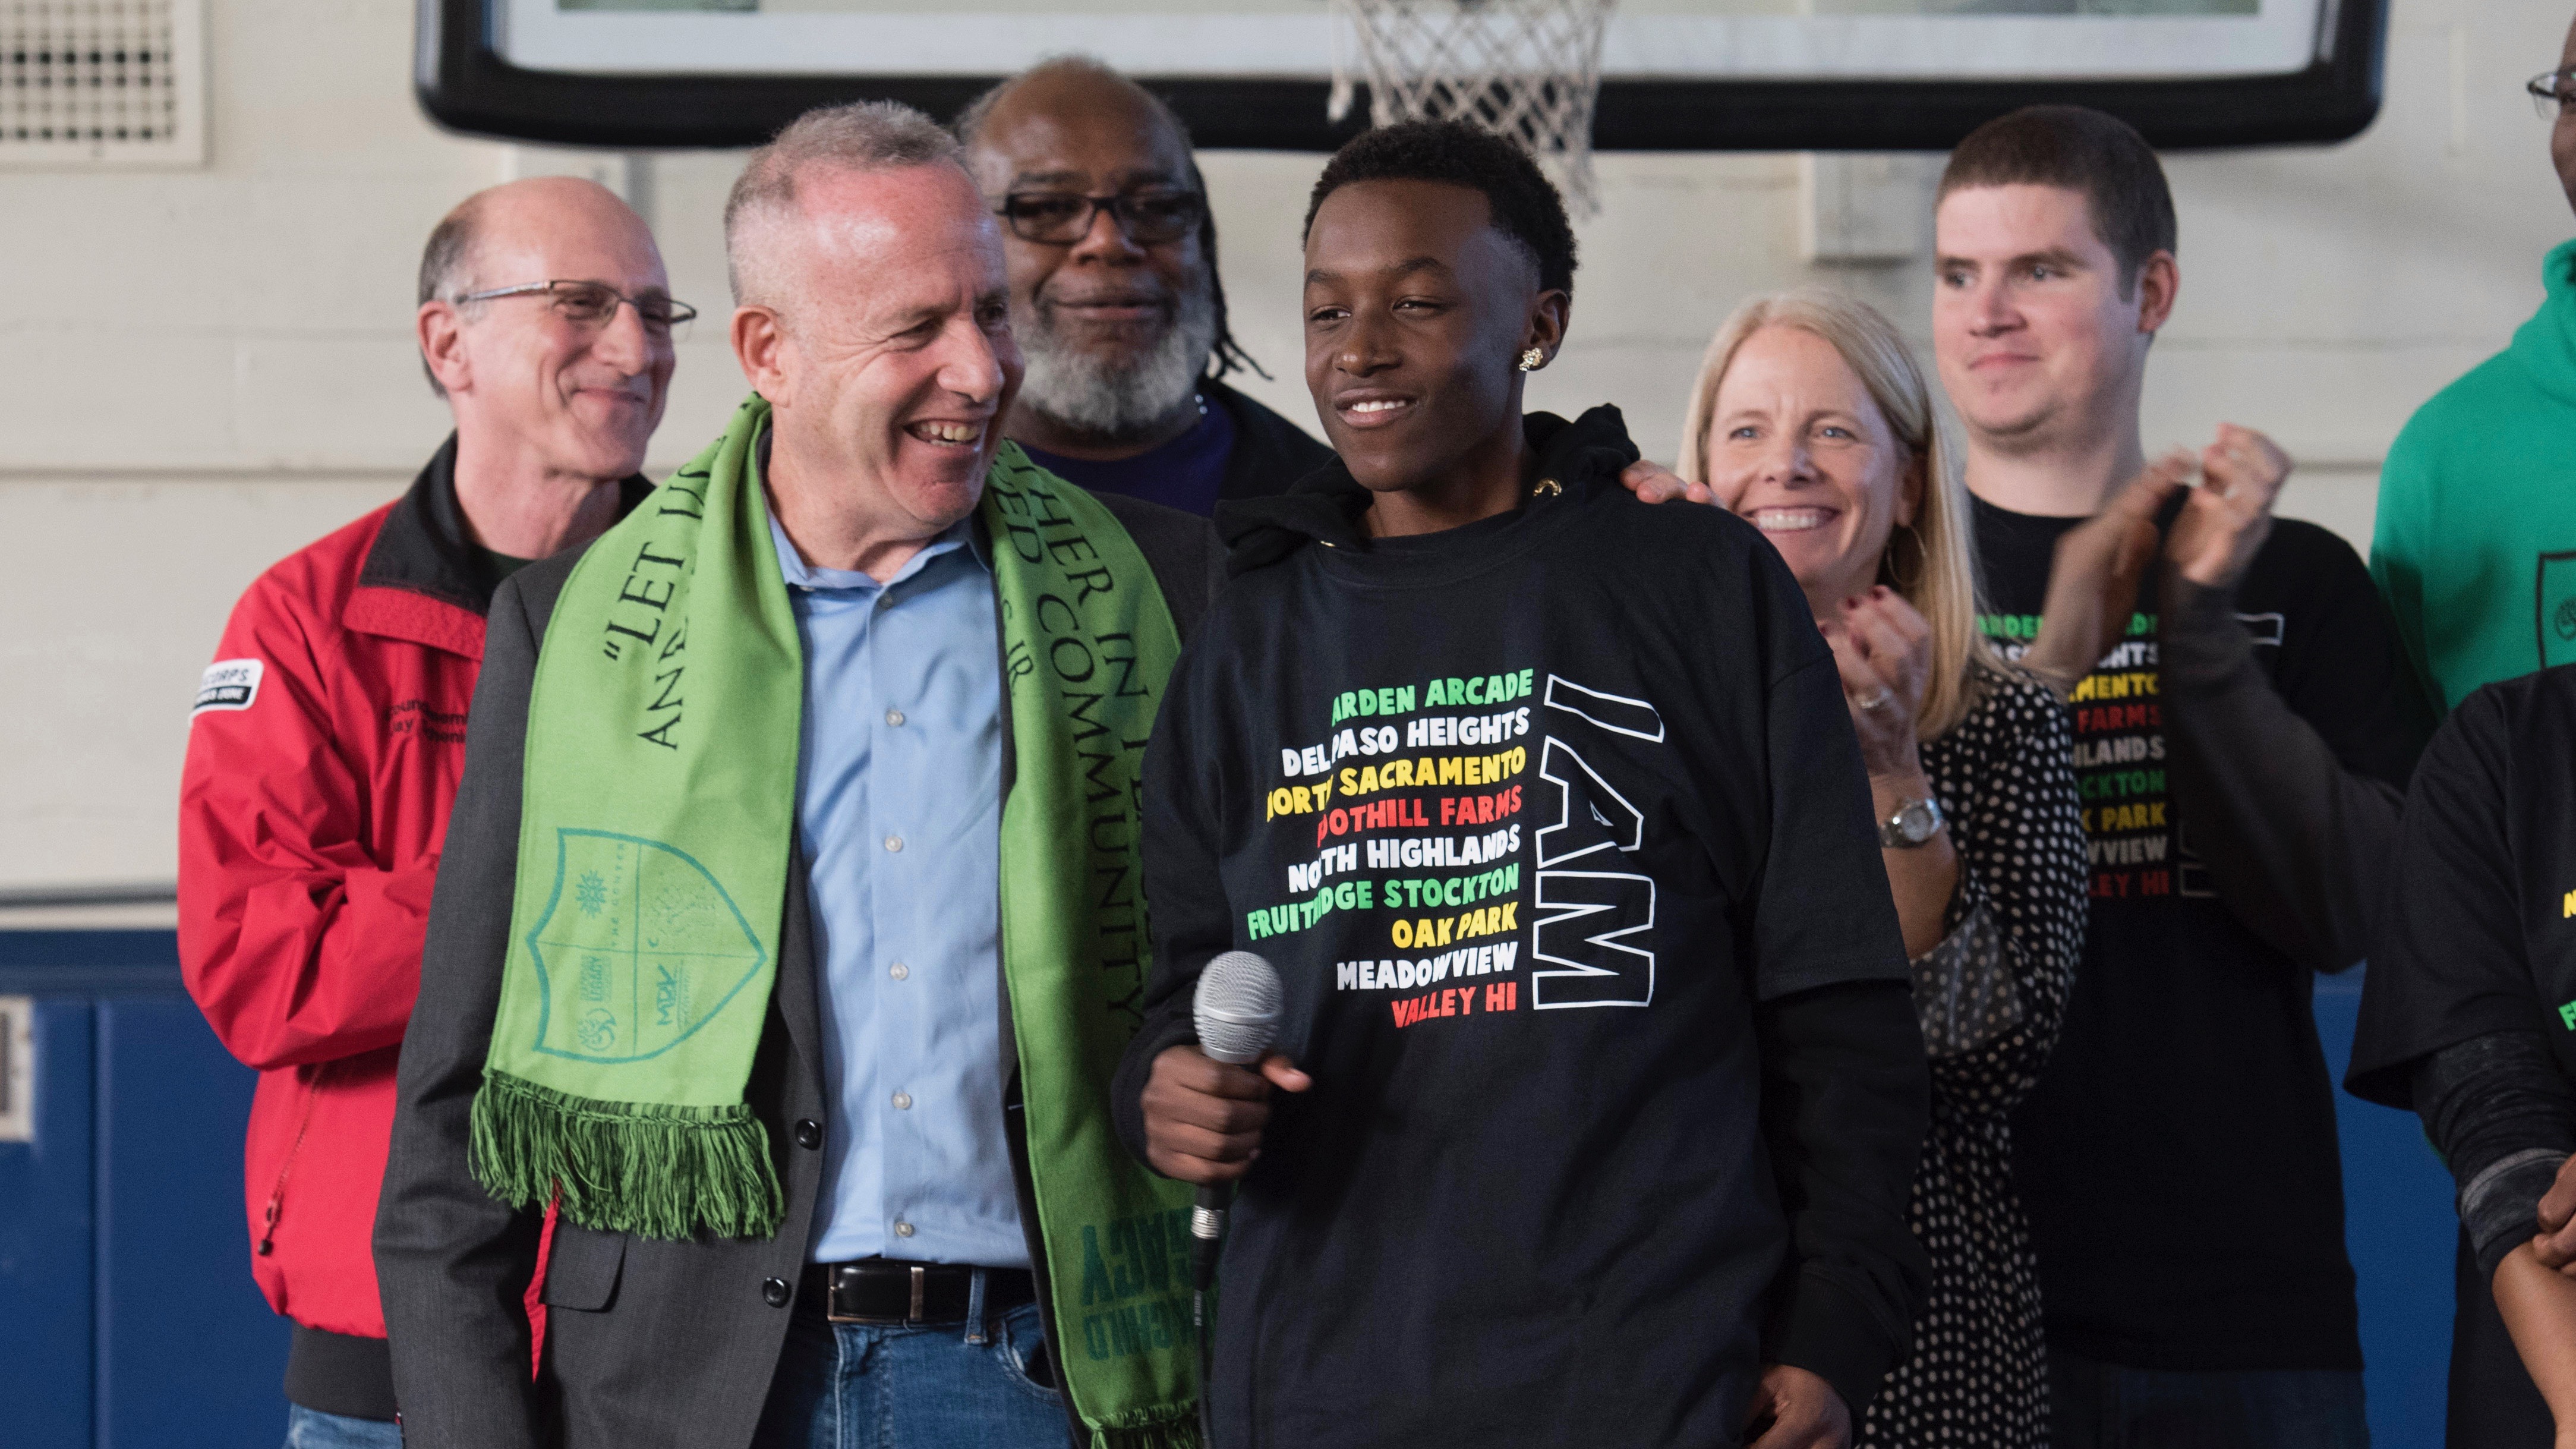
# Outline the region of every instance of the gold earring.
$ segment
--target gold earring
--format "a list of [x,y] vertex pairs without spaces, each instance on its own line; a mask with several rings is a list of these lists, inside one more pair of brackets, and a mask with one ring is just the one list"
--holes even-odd
[[1520,355],[1517,363],[1518,369],[1524,372],[1533,372],[1543,367],[1547,360],[1541,348],[1534,346],[1527,349]]

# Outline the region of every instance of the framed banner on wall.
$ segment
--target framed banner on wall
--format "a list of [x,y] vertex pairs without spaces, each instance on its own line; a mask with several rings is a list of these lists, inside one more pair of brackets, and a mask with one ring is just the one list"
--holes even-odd
[[[895,98],[945,117],[995,80],[1053,54],[1088,53],[1136,77],[1173,102],[1202,146],[1327,150],[1364,124],[1365,104],[1327,118],[1338,47],[1351,43],[1324,0],[871,0],[418,0],[417,90],[426,112],[454,130],[560,144],[649,148],[753,145],[811,105],[846,99]],[[2356,135],[2377,112],[2387,0],[1623,0],[1608,18],[1593,145],[1608,150],[1942,150],[1984,120],[2020,105],[2052,101],[2092,105],[2125,117],[2163,148],[2325,142]]]

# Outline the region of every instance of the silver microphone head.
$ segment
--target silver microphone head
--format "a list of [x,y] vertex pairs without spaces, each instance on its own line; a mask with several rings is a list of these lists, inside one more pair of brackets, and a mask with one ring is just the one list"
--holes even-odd
[[1275,1041],[1284,1003],[1284,988],[1274,968],[1258,954],[1240,950],[1222,953],[1211,960],[1197,982],[1193,1005],[1194,1020],[1202,1050],[1214,1060],[1242,1066],[1258,1060]]

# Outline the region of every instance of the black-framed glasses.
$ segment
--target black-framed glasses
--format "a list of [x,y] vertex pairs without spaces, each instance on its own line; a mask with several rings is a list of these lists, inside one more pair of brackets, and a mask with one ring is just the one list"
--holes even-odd
[[995,211],[1019,238],[1044,244],[1068,245],[1080,241],[1090,230],[1098,213],[1108,211],[1129,240],[1143,246],[1177,241],[1198,226],[1205,216],[1205,198],[1192,191],[1144,191],[1102,197],[1063,192],[1030,191],[1007,194]]
[[695,308],[651,292],[642,297],[627,297],[602,282],[576,280],[551,280],[480,291],[452,299],[458,305],[521,295],[548,295],[557,314],[575,325],[589,330],[607,327],[621,305],[633,307],[647,332],[657,336],[667,336],[696,317]]
[[2576,68],[2562,68],[2536,76],[2526,83],[2526,91],[2533,98],[2536,110],[2542,119],[2554,121],[2572,104],[2576,104]]

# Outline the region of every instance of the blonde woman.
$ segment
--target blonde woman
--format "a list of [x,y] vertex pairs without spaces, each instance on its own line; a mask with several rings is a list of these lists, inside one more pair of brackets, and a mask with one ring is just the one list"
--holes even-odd
[[[2064,708],[2044,686],[1998,661],[1977,631],[1977,586],[1966,496],[1923,376],[1892,325],[1863,303],[1825,292],[1796,292],[1752,300],[1725,322],[1709,349],[1690,398],[1679,472],[1690,497],[1724,506],[1758,526],[1791,566],[1833,651],[1871,780],[1886,869],[1914,966],[1916,1003],[1935,1078],[1934,1119],[1912,1190],[1911,1225],[1934,1264],[1933,1286],[1907,1360],[1889,1375],[1859,1426],[1862,1445],[2036,1446],[2047,1442],[2046,1381],[2039,1298],[2026,1224],[2012,1193],[2007,1111],[2033,1084],[2056,1038],[2085,923],[2085,849]],[[1676,491],[1668,477],[1640,488],[1648,498]]]

